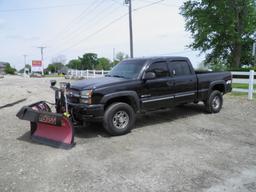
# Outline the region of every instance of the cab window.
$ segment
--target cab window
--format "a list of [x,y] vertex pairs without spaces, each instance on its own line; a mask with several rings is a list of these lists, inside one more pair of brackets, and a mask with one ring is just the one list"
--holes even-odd
[[167,64],[167,62],[154,62],[156,63],[152,63],[149,67],[147,71],[150,72],[154,72],[156,74],[156,78],[162,78],[170,76],[169,70]]
[[[171,70],[171,73],[176,76],[183,76],[190,75],[192,74],[188,63],[185,61],[174,61],[170,63],[169,62],[169,66]],[[176,74],[173,74],[174,73]]]

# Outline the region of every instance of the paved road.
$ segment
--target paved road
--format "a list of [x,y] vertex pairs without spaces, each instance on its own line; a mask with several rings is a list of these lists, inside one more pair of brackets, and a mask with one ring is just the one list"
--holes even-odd
[[252,192],[256,190],[256,102],[251,102],[239,97],[226,96],[223,110],[218,114],[211,115],[205,114],[202,104],[196,105],[190,105],[180,108],[151,113],[142,116],[138,116],[135,129],[128,135],[117,137],[109,137],[104,131],[100,124],[96,124],[78,131],[75,138],[77,146],[70,150],[63,150],[37,144],[30,141],[29,134],[28,122],[18,120],[15,115],[20,107],[41,99],[53,100],[53,94],[48,87],[49,79],[24,79],[16,77],[8,77],[0,80],[0,106],[20,100],[27,99],[13,105],[0,109],[0,191],[61,191],[109,191],[114,192],[127,191],[166,191],[181,192],[192,191],[197,192],[204,191],[213,192],[217,191],[240,192]]

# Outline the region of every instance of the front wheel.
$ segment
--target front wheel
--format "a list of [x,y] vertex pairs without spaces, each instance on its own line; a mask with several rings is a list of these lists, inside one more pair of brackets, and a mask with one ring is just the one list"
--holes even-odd
[[217,90],[213,90],[215,91],[212,91],[208,98],[204,103],[205,103],[206,111],[209,113],[216,113],[220,112],[221,109],[223,104],[223,97],[221,92]]
[[120,103],[114,103],[109,106],[105,112],[104,116],[103,125],[105,129],[109,134],[114,136],[121,135],[128,133],[133,127],[135,120],[135,113],[132,107],[129,105],[125,103]]

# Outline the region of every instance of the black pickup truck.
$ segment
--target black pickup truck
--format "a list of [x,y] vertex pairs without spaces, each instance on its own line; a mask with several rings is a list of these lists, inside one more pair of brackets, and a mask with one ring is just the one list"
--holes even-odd
[[193,102],[197,104],[200,100],[204,102],[206,111],[210,113],[217,113],[221,110],[223,103],[223,95],[232,90],[232,78],[230,72],[195,72],[189,59],[185,57],[156,57],[152,58],[142,58],[125,60],[116,65],[105,77],[94,79],[89,79],[73,82],[67,90],[67,100],[69,110],[76,122],[98,121],[102,121],[106,131],[112,135],[121,135],[127,133],[133,128],[135,120],[135,114],[138,113],[172,107]]

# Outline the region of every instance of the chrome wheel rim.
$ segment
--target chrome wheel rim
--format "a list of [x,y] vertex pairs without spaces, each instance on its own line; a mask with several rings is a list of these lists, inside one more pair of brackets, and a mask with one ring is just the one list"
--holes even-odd
[[214,109],[218,109],[220,107],[221,103],[220,97],[219,96],[215,96],[212,102],[212,106]]
[[129,114],[128,116],[127,112],[123,111],[119,111],[115,113],[112,120],[113,124],[115,127],[115,128],[119,129],[123,129],[126,128],[127,124],[128,126],[129,120]]

